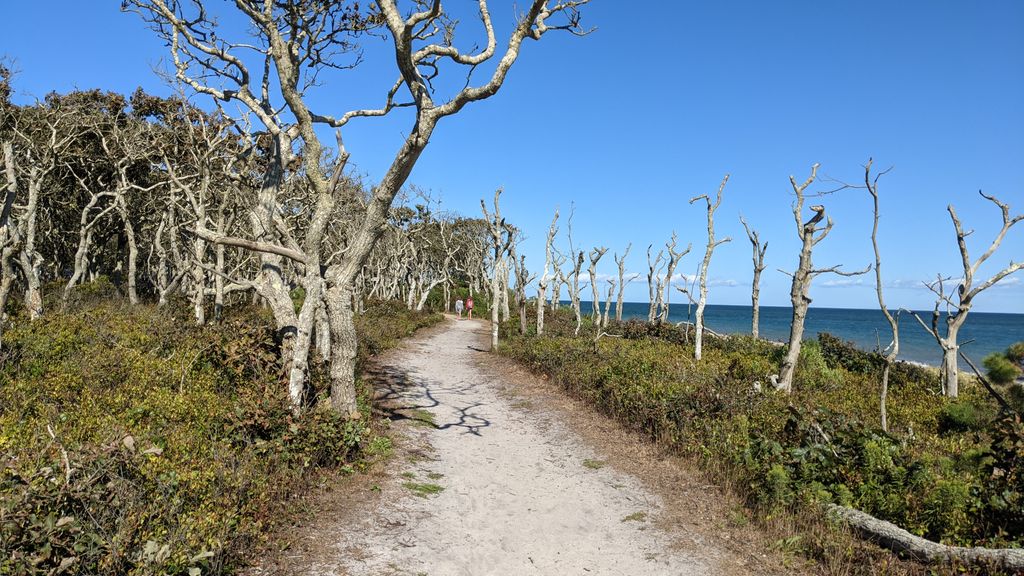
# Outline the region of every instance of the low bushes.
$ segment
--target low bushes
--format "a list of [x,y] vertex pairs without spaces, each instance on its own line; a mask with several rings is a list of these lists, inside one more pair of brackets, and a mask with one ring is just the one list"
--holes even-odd
[[[1024,445],[1019,417],[1002,416],[980,387],[966,385],[955,403],[936,394],[933,374],[922,368],[900,364],[891,383],[889,398],[890,434],[880,430],[878,413],[879,359],[828,336],[804,344],[799,362],[794,392],[790,397],[772,392],[766,378],[775,371],[785,347],[745,337],[710,339],[700,362],[692,360],[692,348],[674,327],[646,328],[636,322],[621,325],[622,339],[603,338],[596,345],[587,337],[510,338],[503,352],[553,377],[569,391],[678,451],[696,456],[745,494],[751,506],[768,514],[828,502],[852,506],[902,526],[919,535],[954,545],[1024,545],[1024,522],[1020,522]],[[673,330],[677,333],[662,339],[660,332]]]
[[[285,510],[284,503],[304,485],[312,469],[341,467],[356,460],[366,432],[364,423],[349,421],[320,408],[296,418],[288,406],[273,325],[260,309],[229,309],[222,324],[199,329],[191,325],[186,315],[145,306],[130,306],[105,298],[64,314],[53,314],[32,323],[20,321],[4,333],[0,389],[0,574],[206,574],[230,572]],[[359,322],[361,359],[434,319],[375,304]]]

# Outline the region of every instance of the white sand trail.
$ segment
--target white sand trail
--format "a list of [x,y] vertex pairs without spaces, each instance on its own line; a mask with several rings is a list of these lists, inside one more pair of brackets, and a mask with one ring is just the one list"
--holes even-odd
[[[393,459],[391,480],[380,485],[382,505],[346,527],[333,555],[336,565],[319,564],[312,574],[391,575],[517,575],[522,574],[675,575],[718,573],[714,552],[687,553],[653,523],[662,507],[660,499],[646,490],[639,480],[602,464],[594,450],[558,421],[558,415],[532,405],[529,410],[500,390],[506,384],[478,364],[486,339],[483,323],[449,320],[445,328],[417,337],[379,369],[401,414],[412,417],[396,426],[414,449]],[[441,486],[442,492],[424,497],[415,493],[416,484]],[[425,426],[415,420],[421,409],[432,413],[434,424]]]

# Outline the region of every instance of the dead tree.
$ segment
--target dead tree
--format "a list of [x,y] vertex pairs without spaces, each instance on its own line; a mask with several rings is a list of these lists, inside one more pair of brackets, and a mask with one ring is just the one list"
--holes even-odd
[[696,276],[691,278],[689,286],[685,285],[681,286],[677,285],[675,287],[687,300],[687,313],[686,320],[676,324],[683,326],[684,342],[688,344],[690,341],[690,335],[693,324],[691,317],[692,307],[697,303],[693,296],[693,287],[696,280]]
[[[51,105],[37,105],[33,110],[34,114],[26,114],[19,118],[13,114],[5,120],[12,130],[12,140],[3,143],[3,160],[8,181],[7,194],[3,207],[0,237],[3,262],[3,278],[0,282],[0,305],[5,305],[14,279],[14,264],[19,267],[24,283],[24,305],[31,321],[43,314],[41,269],[44,259],[37,249],[41,197],[53,187],[52,176],[60,166],[61,157],[83,131],[77,123],[77,110],[66,109],[55,102]],[[15,203],[20,188],[23,192],[23,203]]]
[[614,279],[607,279],[608,289],[603,314],[598,327],[605,328],[608,326],[610,319],[610,312],[612,300],[615,294],[616,280]]
[[552,276],[550,269],[554,262],[553,255],[553,243],[558,231],[557,222],[559,215],[557,207],[548,232],[545,247],[545,261],[543,273],[538,281],[538,287],[536,307],[536,328],[537,336],[542,336],[544,328],[544,317],[546,301],[546,292],[550,281],[557,276],[557,272]]
[[761,273],[765,268],[764,260],[768,242],[760,243],[758,231],[750,228],[744,218],[741,215],[740,220],[746,231],[748,238],[752,245],[753,274],[751,298],[752,302],[752,324],[751,326],[752,334],[755,339],[759,337],[759,285]]
[[[797,270],[791,274],[792,279],[791,290],[792,318],[788,349],[781,366],[776,388],[791,394],[794,375],[800,353],[806,316],[809,305],[812,301],[809,295],[811,283],[816,276],[826,273],[833,273],[845,276],[852,276],[866,273],[871,267],[855,272],[844,272],[840,270],[841,265],[820,269],[814,269],[812,259],[813,248],[829,234],[833,226],[831,217],[825,218],[825,207],[821,205],[810,206],[815,215],[803,223],[803,215],[804,192],[816,179],[819,164],[812,165],[810,177],[800,185],[791,175],[790,182],[796,198],[792,211],[796,223],[798,236],[802,243]],[[820,225],[823,219],[827,223]]]
[[[582,34],[578,8],[589,0],[563,1],[553,5],[545,0],[531,0],[517,19],[504,49],[499,51],[487,1],[480,0],[478,17],[487,43],[480,49],[466,54],[454,45],[457,24],[437,1],[399,7],[397,0],[375,0],[373,10],[361,11],[356,3],[285,0],[259,3],[240,0],[232,4],[246,22],[223,29],[201,0],[186,3],[175,0],[125,0],[122,6],[138,13],[169,46],[176,78],[197,93],[207,95],[219,102],[235,102],[261,124],[267,159],[262,185],[250,209],[251,238],[225,236],[201,227],[193,232],[209,242],[239,247],[260,253],[260,274],[254,286],[272,309],[282,340],[282,359],[289,375],[289,396],[296,410],[302,407],[313,331],[319,307],[325,301],[331,330],[331,405],[338,411],[356,418],[355,377],[356,337],[353,319],[354,283],[386,226],[389,210],[442,118],[455,115],[469,105],[497,94],[527,39],[537,40],[554,29]],[[331,259],[324,253],[329,230],[338,224],[337,208],[347,202],[338,185],[349,159],[340,132],[352,119],[386,116],[397,110],[409,110],[414,121],[378,185],[373,188],[364,211],[347,222],[350,232],[345,250]],[[381,108],[350,110],[334,117],[313,108],[307,92],[319,85],[320,73],[354,67],[362,56],[354,39],[378,30],[391,39],[397,79],[385,89]],[[279,225],[282,186],[290,172],[304,179],[312,204],[303,214],[303,235],[298,247],[289,242]],[[470,72],[486,68],[493,64],[483,82],[475,86],[471,78],[452,94],[434,87],[449,85],[437,79],[443,70],[455,68]],[[306,297],[296,314],[284,270],[293,268]],[[330,162],[323,162],[329,155],[318,134],[320,126],[337,129],[337,147]],[[248,30],[255,38],[231,40],[233,30]],[[262,62],[262,70],[250,70],[249,63]]]
[[[443,259],[438,267],[434,270],[435,276],[422,293],[416,309],[422,311],[432,289],[442,283],[446,288],[452,281],[451,273],[454,269],[456,256],[464,248],[455,242],[454,232],[445,218],[440,218],[438,224]],[[447,296],[445,300],[446,312],[448,304]]]
[[41,259],[35,249],[35,242],[37,226],[38,203],[42,182],[39,166],[33,166],[27,171],[28,191],[25,205],[15,206],[19,185],[17,160],[11,142],[3,142],[3,157],[7,182],[3,213],[0,223],[0,267],[2,274],[0,281],[0,323],[4,322],[6,306],[15,278],[15,262],[21,268],[25,283],[25,306],[32,321],[42,315],[41,284],[39,270]]
[[895,315],[891,313],[884,302],[880,251],[877,240],[879,217],[878,181],[888,170],[884,171],[872,178],[871,173],[872,159],[869,159],[865,167],[864,183],[873,200],[873,211],[872,244],[875,257],[875,262],[874,266],[876,282],[876,293],[880,309],[889,324],[892,336],[891,343],[885,348],[879,351],[884,361],[882,372],[880,391],[880,410],[881,426],[884,431],[888,432],[887,406],[888,381],[891,368],[899,353],[899,325],[898,321],[899,311]]
[[[514,242],[510,248],[510,258],[514,266],[516,285],[516,301],[519,314],[520,324],[520,335],[526,335],[528,330],[527,323],[527,309],[526,286],[535,279],[536,275],[530,275],[525,262],[525,255],[519,255],[517,259],[515,244]],[[542,309],[543,305],[538,306]]]
[[6,141],[2,145],[3,150],[4,172],[6,179],[4,190],[4,201],[0,218],[0,330],[6,320],[6,305],[13,285],[15,273],[13,263],[14,255],[19,248],[20,240],[17,228],[11,224],[11,215],[17,195],[18,182],[15,156],[12,144]]
[[[918,314],[913,314],[919,323],[935,338],[943,352],[943,362],[941,369],[944,395],[958,397],[958,333],[966,320],[976,297],[982,292],[1008,276],[1024,268],[1024,261],[1013,262],[976,286],[975,277],[979,268],[998,249],[1010,228],[1023,219],[1024,214],[1011,217],[1009,206],[996,198],[979,191],[980,195],[994,204],[1001,210],[1002,226],[983,254],[975,261],[971,261],[965,238],[974,230],[965,231],[952,204],[947,207],[954,227],[962,263],[963,275],[955,290],[946,293],[944,281],[951,279],[939,276],[935,282],[925,285],[937,296],[930,323],[926,324]],[[946,330],[944,336],[940,331],[940,309],[944,304],[946,309]]]
[[514,238],[514,230],[500,214],[499,197],[503,190],[499,187],[494,194],[494,214],[489,213],[485,202],[481,198],[481,207],[490,235],[493,254],[493,269],[492,273],[490,310],[491,314],[491,351],[497,350],[498,346],[499,326],[499,311],[502,288],[501,287],[501,264],[509,250]]
[[568,257],[572,259],[571,262],[572,267],[569,273],[560,272],[562,281],[566,286],[569,292],[570,304],[573,311],[576,322],[576,327],[574,333],[577,336],[582,324],[581,301],[581,293],[582,287],[580,283],[580,276],[585,258],[583,250],[577,250],[574,245],[572,230],[572,223],[574,215],[574,207],[572,207],[567,222],[567,227]]
[[590,265],[588,271],[592,292],[592,322],[597,326],[601,325],[600,297],[597,276],[597,265],[599,261],[607,251],[608,247],[596,247],[589,252]]
[[723,178],[717,193],[716,201],[713,203],[707,195],[697,196],[690,200],[691,205],[698,200],[702,199],[706,202],[707,212],[707,221],[708,241],[705,254],[699,270],[699,297],[696,310],[695,323],[695,333],[694,356],[696,360],[700,360],[702,355],[702,345],[704,325],[704,311],[707,299],[707,272],[714,249],[719,245],[731,241],[730,236],[716,242],[714,230],[714,213],[721,204],[723,190],[729,178],[728,174]]
[[552,279],[552,291],[550,299],[550,311],[553,312],[559,308],[561,300],[561,290],[563,285],[568,285],[567,279],[562,268],[566,261],[567,257],[556,250],[553,255],[553,269],[554,271]]
[[93,239],[96,227],[110,212],[116,209],[115,194],[109,191],[97,191],[91,183],[81,176],[71,171],[82,190],[88,194],[90,199],[82,209],[80,213],[78,233],[78,241],[72,265],[72,274],[66,283],[62,293],[62,304],[66,306],[70,298],[71,292],[83,277],[87,269],[89,251],[93,243]]
[[576,327],[573,335],[578,335],[580,329],[582,324],[581,303],[581,293],[580,276],[585,257],[583,251],[578,251],[574,259],[572,269],[567,279],[566,278],[569,292],[571,305],[576,321]]
[[616,254],[613,256],[618,268],[618,295],[616,303],[616,322],[622,322],[622,310],[624,302],[624,294],[625,286],[640,276],[636,273],[627,279],[625,276],[625,262],[631,249],[631,243],[629,243],[621,258]]
[[658,318],[660,322],[667,323],[669,316],[669,305],[671,289],[671,281],[677,267],[683,256],[687,255],[692,249],[692,244],[688,244],[686,248],[680,252],[676,252],[677,236],[673,231],[671,239],[666,245],[668,257],[665,268],[665,274],[659,285],[658,292]]
[[[499,296],[501,321],[506,322],[510,317],[511,312],[509,299],[510,289],[510,266],[507,258],[502,258],[500,262],[500,289]],[[511,264],[515,267],[515,261]]]
[[653,324],[657,316],[659,302],[660,282],[660,276],[663,265],[664,252],[661,249],[653,260],[651,256],[651,250],[653,245],[649,245],[647,252],[648,270],[647,277],[649,292],[649,300],[648,323]]

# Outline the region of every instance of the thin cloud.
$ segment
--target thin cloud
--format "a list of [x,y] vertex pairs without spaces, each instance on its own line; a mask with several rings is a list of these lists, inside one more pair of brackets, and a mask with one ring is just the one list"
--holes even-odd
[[822,281],[821,286],[827,288],[838,288],[862,286],[866,286],[866,281],[859,278],[839,278]]
[[994,285],[993,288],[1012,288],[1020,286],[1023,282],[1019,276],[1013,276],[1005,278]]
[[[897,289],[911,289],[929,291],[927,284],[933,283],[934,279],[926,281],[919,279],[897,279],[883,284],[884,288]],[[1020,276],[1012,276],[1003,279],[992,286],[993,289],[998,288],[1012,288],[1021,286],[1024,282]],[[962,282],[962,278],[943,279],[943,285],[947,291],[955,291],[956,287]],[[976,279],[975,286],[986,279]]]
[[[714,277],[708,280],[707,285],[710,287],[734,287],[740,285],[740,282],[734,279],[726,278],[714,278]],[[683,274],[673,276],[674,281],[673,286],[677,286],[681,288],[689,288],[691,282],[696,279],[696,276],[690,276]]]
[[884,288],[899,289],[926,289],[924,283],[918,279],[899,279],[883,283]]

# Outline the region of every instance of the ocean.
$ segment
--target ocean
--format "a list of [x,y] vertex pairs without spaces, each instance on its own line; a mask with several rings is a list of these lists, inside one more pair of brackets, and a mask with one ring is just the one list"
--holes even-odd
[[[864,350],[875,350],[879,344],[886,347],[891,339],[889,325],[879,309],[847,309],[810,307],[805,324],[805,338],[814,340],[819,332],[827,332],[844,340],[851,341]],[[1003,352],[1012,343],[1024,341],[1024,314],[991,313],[971,311],[959,335],[960,348],[981,368],[981,358],[992,352]],[[941,363],[941,350],[933,337],[909,314],[903,313],[900,318],[900,359],[936,366]],[[707,305],[705,312],[705,325],[717,333],[751,333],[751,306],[721,305]],[[791,307],[760,306],[759,333],[760,337],[784,342],[788,340],[792,311]],[[648,303],[628,302],[623,305],[623,319],[636,318],[647,319]],[[693,305],[689,318],[686,304],[670,304],[669,320],[674,323],[692,320]],[[931,312],[918,312],[924,321],[930,324]],[[585,315],[591,310],[591,303],[584,301],[581,306]],[[940,320],[940,328],[944,328],[944,315]],[[961,368],[968,368],[961,359]]]

